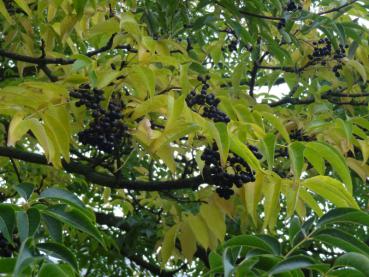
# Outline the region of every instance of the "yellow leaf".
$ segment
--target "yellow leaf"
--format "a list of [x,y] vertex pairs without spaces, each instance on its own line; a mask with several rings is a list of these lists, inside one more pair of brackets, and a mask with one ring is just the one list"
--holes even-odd
[[367,75],[364,66],[360,63],[358,61],[349,59],[345,59],[345,63],[350,67],[356,70],[360,75],[364,83],[366,83],[367,79]]
[[196,238],[196,239],[199,243],[204,249],[207,249],[209,245],[209,236],[207,228],[204,222],[200,216],[195,216],[191,214],[192,215],[188,216],[186,220],[194,234]]
[[365,140],[358,140],[363,156],[363,158],[362,165],[366,164],[367,161],[369,157],[369,141]]
[[23,119],[24,118],[24,114],[20,113],[16,113],[13,117],[9,125],[7,145],[10,146],[14,146],[17,141],[24,135],[29,131],[30,127]]
[[5,5],[4,4],[3,0],[0,0],[0,12],[8,22],[9,24],[13,24],[14,22],[10,15],[9,14],[7,10]]
[[175,241],[178,229],[178,225],[174,225],[166,232],[164,238],[161,250],[162,265],[165,265],[166,263],[169,259],[170,258],[175,247]]
[[26,1],[22,0],[14,0],[15,3],[16,1],[16,3],[22,10],[26,12],[28,16],[31,16],[32,14],[32,12],[29,7]]
[[200,214],[203,219],[206,223],[209,229],[216,237],[219,241],[223,241],[226,232],[226,228],[225,221],[223,213],[219,210],[219,208],[213,205],[207,204],[203,204],[200,208]]
[[88,37],[92,37],[94,36],[103,34],[107,36],[110,36],[115,33],[119,32],[120,28],[119,23],[115,18],[111,18],[107,20],[99,23],[94,26],[90,29],[88,33]]
[[286,142],[290,143],[290,138],[288,133],[285,127],[278,117],[270,113],[266,112],[262,112],[262,115],[264,119],[265,119],[273,125],[279,132],[285,140]]
[[262,189],[264,181],[264,173],[258,171],[255,176],[256,180],[252,183],[248,183],[248,184],[244,186],[245,191],[245,196],[247,208],[247,210],[251,217],[256,227],[258,224],[258,214],[257,207],[262,195]]
[[197,247],[196,243],[196,239],[190,227],[187,223],[188,222],[183,222],[181,225],[180,231],[178,235],[181,247],[181,251],[185,258],[189,260],[191,263],[194,254],[196,251]]
[[364,183],[366,181],[369,176],[369,166],[365,163],[362,161],[357,160],[349,157],[349,158],[346,159],[347,165],[360,176]]
[[272,176],[268,176],[269,182],[264,184],[263,187],[263,192],[265,199],[264,208],[265,216],[263,224],[263,228],[264,228],[268,227],[271,232],[274,232],[274,229],[277,217],[280,209],[280,205],[279,201],[281,188],[281,181],[279,176],[274,175]]

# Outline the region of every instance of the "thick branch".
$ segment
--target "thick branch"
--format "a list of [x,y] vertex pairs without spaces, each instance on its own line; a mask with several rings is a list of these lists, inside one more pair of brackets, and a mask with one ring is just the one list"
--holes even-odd
[[330,9],[326,11],[323,11],[316,14],[318,15],[322,15],[332,13],[340,10],[358,1],[359,0],[353,0],[351,1],[346,3],[340,6]]
[[[93,170],[90,166],[82,164],[76,161],[72,161],[68,163],[62,159],[63,168],[70,173],[82,175],[89,181],[98,185],[118,189],[126,189],[148,191],[163,191],[185,189],[193,189],[206,182],[200,174],[200,176],[183,179],[163,181],[152,181],[148,182],[142,181],[135,181],[117,180],[115,176],[97,172]],[[43,155],[22,151],[15,148],[5,147],[0,147],[0,156],[12,158],[27,162],[51,166]]]

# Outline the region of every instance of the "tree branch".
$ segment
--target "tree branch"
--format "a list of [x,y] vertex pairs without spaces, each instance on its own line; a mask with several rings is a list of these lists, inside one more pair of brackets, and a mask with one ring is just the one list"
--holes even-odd
[[[68,163],[62,159],[62,165],[65,171],[69,173],[82,175],[89,181],[98,185],[118,189],[124,189],[148,191],[164,191],[184,189],[193,189],[206,182],[204,178],[201,175],[185,179],[170,180],[164,181],[149,181],[151,182],[141,181],[117,180],[115,176],[97,172],[93,170],[90,166],[74,161]],[[0,147],[0,156],[12,158],[32,163],[51,166],[50,165],[46,158],[42,155],[23,151],[15,148],[5,147]]]
[[329,9],[331,10],[323,11],[316,14],[318,15],[322,15],[332,13],[340,10],[358,1],[359,0],[353,0],[351,1],[346,3],[342,5],[335,8]]

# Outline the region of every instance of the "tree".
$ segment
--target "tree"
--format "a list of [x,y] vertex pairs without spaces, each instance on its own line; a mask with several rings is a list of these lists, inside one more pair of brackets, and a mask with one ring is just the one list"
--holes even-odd
[[369,71],[368,22],[369,6],[366,1],[268,1],[206,1],[172,1],[0,0],[1,45],[0,50],[0,138],[0,199],[0,273],[16,276],[172,276],[176,275],[283,276],[367,276],[369,260],[369,225],[367,180],[369,173],[368,75]]

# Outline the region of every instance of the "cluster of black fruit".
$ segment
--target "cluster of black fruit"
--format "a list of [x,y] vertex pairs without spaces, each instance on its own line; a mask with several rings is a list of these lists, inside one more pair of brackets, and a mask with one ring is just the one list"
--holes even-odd
[[[220,155],[217,147],[214,143],[212,147],[206,147],[204,151],[201,156],[201,159],[205,162],[204,173],[209,183],[216,186],[216,191],[220,197],[228,199],[235,193],[232,189],[233,185],[239,188],[245,183],[251,182],[255,180],[254,174],[247,163],[239,156],[230,151],[225,168],[222,167],[220,160]],[[259,153],[257,148],[253,146],[249,146],[249,148],[259,160],[263,156]]]
[[1,233],[0,234],[0,257],[11,257],[14,250],[15,250],[13,246],[7,241]]
[[286,25],[286,19],[282,18],[281,18],[278,23],[277,26],[278,30],[279,30],[285,27]]
[[310,64],[315,64],[319,63],[323,66],[327,64],[327,59],[332,59],[336,61],[337,63],[332,69],[332,70],[335,74],[336,77],[340,77],[340,73],[339,70],[342,69],[343,62],[342,58],[346,57],[346,52],[345,48],[348,48],[348,45],[345,45],[339,44],[339,48],[337,49],[333,52],[331,43],[329,39],[327,38],[323,38],[325,39],[321,39],[318,41],[314,41],[313,44],[314,46],[313,53],[307,57],[310,59]]
[[175,158],[175,161],[183,165],[183,171],[182,173],[183,177],[188,177],[186,176],[192,175],[197,168],[197,164],[195,159],[189,159],[184,155],[179,155],[179,156]]
[[285,10],[289,12],[294,12],[298,10],[302,10],[302,6],[292,1],[290,1],[287,5]]
[[202,84],[201,92],[199,94],[193,89],[187,96],[185,100],[189,107],[196,111],[195,108],[202,108],[202,113],[200,114],[204,117],[211,119],[215,122],[223,122],[228,123],[230,120],[228,116],[223,112],[218,109],[218,104],[220,103],[220,99],[215,97],[214,93],[208,93],[209,85],[207,82],[211,76],[207,75],[204,77],[198,75],[198,79]]
[[289,135],[291,140],[304,141],[309,141],[313,140],[313,138],[305,134],[304,133],[302,129],[297,129],[290,133],[290,135]]
[[108,105],[107,111],[101,105],[102,100],[104,100],[103,91],[95,88],[91,90],[89,84],[85,84],[80,86],[78,90],[74,90],[69,95],[80,100],[76,104],[77,107],[84,105],[89,109],[93,118],[92,122],[90,122],[88,128],[78,133],[79,140],[82,144],[96,147],[98,149],[107,153],[112,153],[117,146],[121,145],[123,138],[127,136],[127,126],[122,121],[122,112],[124,105],[119,93],[113,93]]

